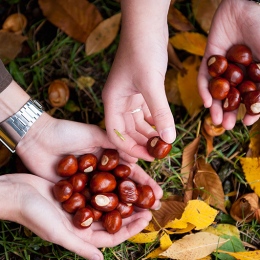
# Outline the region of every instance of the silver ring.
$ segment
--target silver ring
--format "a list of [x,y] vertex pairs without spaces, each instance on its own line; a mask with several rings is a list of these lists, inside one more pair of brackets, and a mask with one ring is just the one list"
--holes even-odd
[[142,111],[142,108],[138,108],[132,111],[131,112],[132,114],[135,113]]

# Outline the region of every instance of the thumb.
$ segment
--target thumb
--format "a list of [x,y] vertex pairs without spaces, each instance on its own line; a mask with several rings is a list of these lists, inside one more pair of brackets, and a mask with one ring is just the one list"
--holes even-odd
[[156,87],[157,88],[150,88],[148,94],[147,92],[144,96],[148,107],[151,113],[156,129],[159,134],[159,135],[164,141],[168,143],[172,143],[174,141],[176,137],[176,133],[174,120],[173,115],[170,109],[164,88],[160,88]]

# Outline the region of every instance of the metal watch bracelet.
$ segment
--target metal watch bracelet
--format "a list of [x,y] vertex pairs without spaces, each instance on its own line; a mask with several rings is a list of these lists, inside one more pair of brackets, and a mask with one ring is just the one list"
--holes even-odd
[[43,112],[42,107],[39,103],[38,101],[29,99],[23,107],[16,113],[8,118],[4,121],[0,123],[0,140],[13,154],[15,151],[15,149],[20,140],[24,137],[30,128]]

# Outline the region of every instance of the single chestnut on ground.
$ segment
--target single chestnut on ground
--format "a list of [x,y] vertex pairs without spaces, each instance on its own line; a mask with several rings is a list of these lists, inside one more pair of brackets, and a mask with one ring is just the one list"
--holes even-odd
[[227,96],[230,89],[230,84],[228,80],[224,78],[218,77],[214,78],[212,78],[209,82],[209,91],[214,99],[220,100],[224,100]]
[[251,91],[247,93],[246,92],[243,99],[246,109],[247,113],[250,115],[256,115],[260,114],[260,90],[254,90],[256,91]]
[[232,62],[241,64],[245,66],[247,66],[252,62],[253,58],[251,49],[247,46],[243,44],[235,44],[229,48],[226,54],[226,56],[227,60]]
[[150,155],[155,158],[160,159],[164,158],[168,155],[172,148],[172,145],[167,143],[164,141],[158,136],[154,136],[154,137],[149,138],[146,145],[147,150]]
[[220,55],[213,55],[209,57],[207,61],[208,71],[209,74],[213,77],[217,77],[223,74],[227,68],[228,64],[228,62],[226,58],[224,56]]

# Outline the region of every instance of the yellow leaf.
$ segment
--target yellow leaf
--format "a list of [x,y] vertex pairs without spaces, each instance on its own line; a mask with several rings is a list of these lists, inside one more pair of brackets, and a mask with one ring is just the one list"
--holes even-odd
[[226,242],[229,241],[210,233],[206,232],[199,232],[199,233],[187,235],[185,236],[181,239],[174,242],[165,252],[161,253],[161,255],[166,256],[172,259],[190,260],[199,259],[205,257],[209,255],[215,250]]
[[217,251],[223,253],[224,253],[234,257],[235,259],[242,260],[255,260],[260,259],[260,250],[251,251],[245,252],[235,252],[237,253],[227,251],[219,250]]
[[198,200],[190,200],[188,203],[180,220],[177,219],[172,221],[171,226],[173,228],[181,228],[185,228],[185,222],[187,228],[187,223],[190,223],[194,225],[196,230],[204,229],[205,228],[212,224],[218,212],[218,211],[210,207],[209,205],[202,201]]
[[181,73],[178,73],[177,78],[178,86],[181,98],[183,104],[190,116],[192,116],[198,113],[202,109],[203,105],[203,103],[198,91],[197,81],[198,71],[201,62],[198,56],[190,56],[185,60],[183,61],[183,65],[187,72],[185,75],[181,75]]
[[130,241],[136,243],[150,243],[156,240],[158,236],[158,232],[160,231],[154,231],[156,232],[142,233],[136,234],[136,235],[128,239]]
[[105,20],[98,25],[91,33],[87,39],[86,43],[86,47],[85,50],[87,55],[91,55],[99,52],[107,47],[113,42],[116,37],[119,30],[120,23],[121,19],[121,13],[119,13]]
[[151,252],[144,258],[142,258],[142,260],[152,258],[165,258],[167,257],[162,257],[158,256],[165,250],[162,250],[160,247],[156,249]]
[[78,87],[82,90],[83,90],[87,88],[91,88],[94,85],[95,81],[92,77],[88,76],[81,76],[76,80]]
[[188,225],[189,224],[185,221],[176,219],[174,220],[173,220],[166,224],[165,228],[180,229],[186,229]]
[[215,226],[210,226],[202,231],[207,232],[214,234],[218,236],[226,235],[230,236],[234,236],[240,239],[240,233],[237,227],[233,225],[227,224],[219,224]]
[[260,195],[260,177],[259,173],[260,169],[260,158],[240,158],[240,162],[242,166],[243,171],[247,182],[250,186],[255,192],[259,197]]
[[144,228],[144,230],[152,232],[156,231],[156,230],[153,223],[152,224],[151,220],[146,228]]
[[250,150],[250,156],[247,155],[247,157],[260,157],[260,120],[258,120],[258,121],[254,123],[250,131],[250,142],[249,146]]
[[[187,227],[182,229],[177,229],[174,231],[170,233],[172,234],[182,234],[187,233],[194,229],[195,227],[193,224],[187,223]],[[169,231],[167,230],[167,232],[171,232]]]
[[167,249],[171,246],[172,242],[168,234],[166,233],[164,233],[160,239],[160,247],[162,250],[166,250]]
[[177,33],[169,39],[170,43],[177,49],[184,50],[192,54],[203,56],[204,54],[207,42],[207,37],[202,34],[197,33],[193,32],[179,32],[181,33]]

